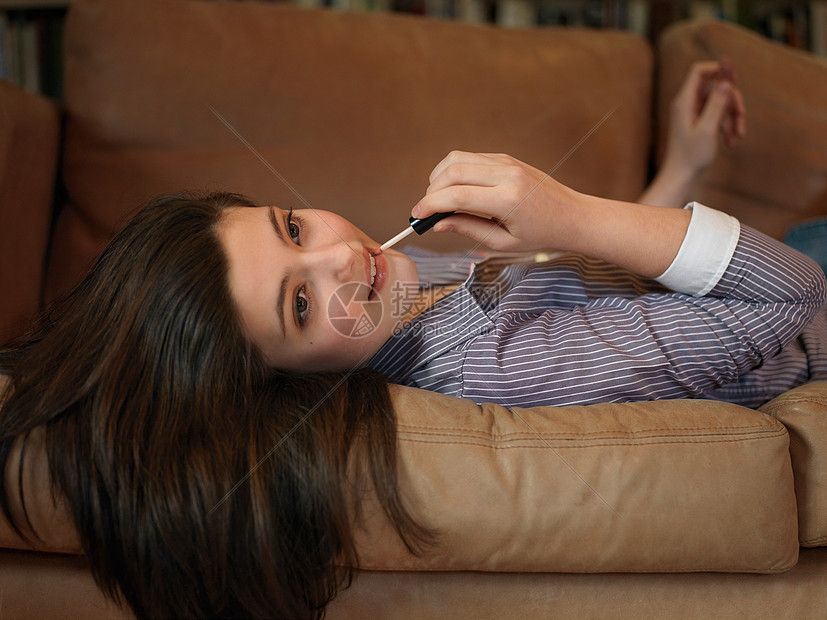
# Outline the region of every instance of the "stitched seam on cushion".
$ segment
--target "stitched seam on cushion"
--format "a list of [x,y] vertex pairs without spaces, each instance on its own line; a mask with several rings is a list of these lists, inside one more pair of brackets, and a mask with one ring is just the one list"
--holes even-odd
[[629,570],[615,569],[593,570],[564,570],[522,569],[518,571],[493,568],[489,569],[470,569],[415,567],[400,565],[384,565],[380,568],[361,570],[368,571],[376,571],[383,570],[388,571],[411,572],[447,573],[458,572],[499,573],[511,573],[515,574],[518,572],[536,574],[548,573],[557,574],[596,574],[596,575],[617,573],[622,574],[668,574],[672,573],[679,574],[699,573],[706,572],[766,575],[781,574],[789,571],[797,563],[792,563],[780,568],[764,569],[743,569],[714,567],[685,569],[645,569]]
[[[585,445],[559,445],[549,446],[546,442],[541,445],[505,445],[497,444],[493,445],[489,442],[484,442],[470,438],[464,441],[453,440],[447,441],[438,441],[408,437],[400,437],[400,441],[406,441],[414,443],[422,443],[436,445],[469,445],[488,448],[496,450],[509,449],[550,449],[548,447],[574,449],[580,449],[611,446],[622,447],[628,447],[673,444],[732,443],[740,443],[773,439],[787,434],[784,431],[772,434],[763,434],[759,437],[725,438],[700,439],[687,438],[681,441],[677,441],[673,438],[664,438],[660,440],[652,440],[636,442],[596,442]],[[532,441],[543,441],[547,438],[539,438],[535,437]]]
[[[551,437],[562,439],[595,438],[604,437],[631,438],[653,436],[664,436],[682,432],[690,433],[686,436],[698,435],[707,436],[723,433],[751,434],[782,433],[786,428],[776,420],[777,425],[757,427],[753,426],[692,427],[684,427],[665,429],[652,428],[629,432],[617,431],[602,431],[573,433],[553,433],[547,436],[539,432],[540,437]],[[466,427],[445,427],[435,428],[427,426],[405,425],[398,425],[398,431],[419,434],[438,436],[444,433],[450,435],[461,433],[489,438],[493,440],[504,439],[537,438],[538,434],[525,431],[518,431],[495,434],[480,430],[473,430]]]
[[780,402],[763,407],[761,411],[768,414],[772,413],[774,415],[776,412],[786,410],[790,405],[811,404],[822,406],[827,406],[827,398],[816,397],[814,398],[802,397],[800,398],[788,398]]

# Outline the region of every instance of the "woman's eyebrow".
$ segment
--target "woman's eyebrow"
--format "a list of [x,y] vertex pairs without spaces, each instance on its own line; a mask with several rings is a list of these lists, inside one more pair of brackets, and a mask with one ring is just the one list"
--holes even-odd
[[286,327],[284,315],[284,306],[288,280],[289,271],[285,273],[285,274],[281,282],[277,304],[277,314],[281,328],[282,341],[286,340]]
[[276,208],[274,207],[270,207],[267,209],[268,213],[268,217],[273,228],[278,238],[282,243],[287,244],[287,242],[285,234],[282,230],[281,226],[275,212]]
[[[276,306],[276,313],[280,323],[281,329],[281,335],[282,343],[286,338],[286,326],[284,314],[284,306],[290,270],[286,269],[281,281],[278,298]],[[280,226],[275,207],[271,207],[267,209],[268,213],[268,217],[278,239],[286,245],[288,243]]]

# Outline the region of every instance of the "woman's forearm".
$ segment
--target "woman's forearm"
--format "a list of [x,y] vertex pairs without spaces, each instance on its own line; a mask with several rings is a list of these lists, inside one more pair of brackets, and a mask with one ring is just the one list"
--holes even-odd
[[666,271],[675,259],[686,235],[692,212],[681,209],[666,209],[659,207],[611,200],[580,194],[575,222],[578,231],[570,238],[571,242],[565,249],[603,260],[640,275],[654,278]]

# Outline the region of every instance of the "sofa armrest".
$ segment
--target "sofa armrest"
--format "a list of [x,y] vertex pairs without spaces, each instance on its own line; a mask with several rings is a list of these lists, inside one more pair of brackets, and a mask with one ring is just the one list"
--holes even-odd
[[[355,478],[352,491],[362,517],[356,532],[361,568],[385,570],[467,570],[513,572],[678,572],[711,571],[777,573],[791,568],[798,559],[797,517],[786,428],[774,418],[739,406],[712,401],[679,400],[642,403],[506,409],[416,389],[391,386],[398,421],[400,486],[404,500],[418,522],[436,531],[438,541],[418,558],[410,555],[383,514],[365,478]],[[80,553],[80,544],[66,506],[51,494],[42,434],[35,431],[28,441],[23,479],[32,524],[42,540],[38,550],[68,553]],[[0,518],[0,547],[31,548]],[[15,493],[19,445],[14,449],[4,483]]]
[[777,572],[793,567],[798,558],[797,517],[786,429],[777,420],[752,410],[721,402],[688,400],[523,409],[484,405],[411,388],[392,388],[399,426],[400,474],[403,494],[414,517],[438,534],[437,543],[417,558],[408,554],[374,502],[365,503],[365,521],[359,545],[361,568],[392,570],[466,570],[512,572],[686,572],[690,571]]
[[798,505],[799,535],[802,546],[827,546],[827,379],[804,385],[783,394],[761,407],[761,411],[774,417],[787,427],[790,437],[790,449],[795,482],[795,491]]
[[57,166],[60,132],[60,119],[57,105],[46,99],[26,92],[7,82],[0,80],[0,344],[15,336],[38,309],[52,212],[53,192]]

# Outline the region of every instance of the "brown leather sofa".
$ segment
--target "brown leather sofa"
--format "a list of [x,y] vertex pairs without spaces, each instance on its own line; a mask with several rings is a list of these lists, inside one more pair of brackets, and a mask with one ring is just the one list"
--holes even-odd
[[[190,188],[222,188],[245,193],[265,203],[308,205],[344,213],[380,241],[399,231],[427,182],[429,170],[451,149],[509,152],[583,191],[625,199],[639,195],[662,143],[671,99],[692,61],[729,55],[735,63],[748,109],[748,135],[700,179],[691,196],[779,237],[792,223],[827,212],[827,62],[773,44],[735,26],[711,22],[685,23],[669,29],[657,47],[618,31],[508,30],[399,16],[312,11],[271,4],[198,2],[189,0],[74,0],[65,33],[65,103],[60,107],[0,82],[0,338],[12,336],[36,309],[72,284],[130,210],[155,194]],[[357,580],[328,607],[329,618],[820,618],[827,613],[827,381],[789,391],[757,411],[713,401],[681,401],[509,410],[405,388],[393,388],[399,426],[401,483],[415,517],[441,533],[439,544],[421,558],[410,558],[368,496],[360,544],[362,564]],[[5,618],[117,618],[131,614],[103,597],[86,569],[72,524],[47,493],[45,461],[30,450],[23,485],[35,500],[32,517],[44,544],[33,550],[0,523],[0,615]],[[437,249],[463,247],[457,239],[427,234],[420,242]]]

